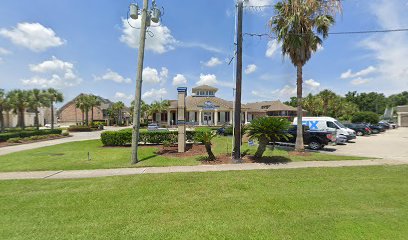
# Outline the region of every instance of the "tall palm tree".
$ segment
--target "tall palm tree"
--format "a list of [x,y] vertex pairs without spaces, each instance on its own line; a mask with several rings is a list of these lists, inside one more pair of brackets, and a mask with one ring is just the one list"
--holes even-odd
[[45,106],[49,106],[48,101],[46,101],[47,96],[45,91],[42,91],[38,89],[34,89],[29,91],[29,108],[35,112],[35,121],[34,125],[35,125],[37,130],[39,130],[40,123],[39,122],[39,108]]
[[97,107],[101,106],[101,102],[100,98],[94,95],[89,95],[88,100],[89,100],[89,104],[91,109],[91,124],[93,124],[94,118],[94,108]]
[[[146,121],[150,115],[150,105],[146,103],[146,102],[142,100],[141,103],[141,115],[144,121],[145,123]],[[132,101],[131,104],[130,111],[132,117],[133,115],[135,101]]]
[[5,123],[3,113],[3,111],[6,111],[8,103],[8,99],[7,99],[5,90],[4,89],[0,89],[0,126],[0,132],[4,132],[5,130]]
[[114,116],[116,123],[116,124],[121,125],[122,123],[122,112],[125,107],[125,104],[122,102],[121,101],[114,103],[111,107],[112,113]]
[[82,123],[86,125],[87,127],[89,124],[89,113],[91,106],[92,101],[91,96],[92,95],[82,94],[76,99],[76,107],[80,109],[82,113]]
[[159,113],[157,121],[160,125],[161,121],[161,116],[162,112],[166,110],[170,105],[170,102],[167,100],[163,100],[159,101],[154,101],[151,105],[151,110],[152,114],[157,113]]
[[82,94],[76,98],[75,101],[75,107],[81,111],[82,115],[82,123],[80,124],[84,124],[85,119],[84,121],[85,106],[86,102],[83,94]]
[[337,97],[337,95],[333,92],[327,89],[326,89],[322,91],[317,95],[320,99],[322,103],[323,110],[323,114],[324,116],[328,116],[329,113],[328,112],[329,105],[332,104]]
[[321,35],[325,40],[329,35],[329,29],[335,22],[334,16],[337,11],[340,11],[341,4],[339,0],[282,0],[275,5],[275,16],[272,17],[269,24],[272,32],[276,34],[278,42],[282,44],[282,54],[289,57],[294,65],[297,69],[297,133],[296,145],[295,150],[304,152],[302,118],[303,113],[302,106],[303,77],[302,75],[303,67],[322,43]]
[[25,112],[29,106],[29,91],[25,90],[13,90],[9,92],[8,91],[7,97],[9,100],[10,105],[13,110],[18,116],[18,125],[21,129],[25,129]]
[[54,104],[59,102],[63,102],[64,98],[63,99],[63,94],[59,91],[55,89],[51,88],[50,87],[47,91],[46,89],[46,93],[51,110],[51,129],[54,129]]

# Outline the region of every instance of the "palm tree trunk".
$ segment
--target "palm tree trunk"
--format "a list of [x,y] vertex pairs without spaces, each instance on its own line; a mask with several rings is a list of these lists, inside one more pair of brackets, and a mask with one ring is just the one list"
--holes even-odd
[[0,105],[0,123],[1,125],[0,132],[4,132],[5,130],[5,123],[3,115],[3,109]]
[[211,161],[217,160],[216,159],[212,151],[211,147],[211,143],[206,143],[205,146],[208,156],[208,160]]
[[93,125],[94,119],[94,109],[92,106],[91,111],[91,125]]
[[85,122],[87,127],[88,125],[89,127],[89,109],[86,109]]
[[297,135],[295,149],[296,151],[300,152],[304,151],[303,130],[302,119],[303,115],[302,104],[302,87],[303,83],[302,74],[302,65],[298,63],[297,68]]
[[21,109],[19,109],[20,117],[19,122],[19,126],[23,131],[25,128],[25,109],[23,108]]
[[84,114],[85,110],[83,109],[81,109],[82,115],[82,121],[81,125],[84,125]]
[[259,142],[259,144],[256,152],[254,156],[258,159],[262,158],[264,152],[265,152],[268,141],[265,139],[260,139]]
[[34,123],[36,127],[37,130],[39,130],[39,118],[38,109],[35,109],[35,123]]
[[54,127],[54,112],[53,101],[51,101],[51,128],[53,131]]

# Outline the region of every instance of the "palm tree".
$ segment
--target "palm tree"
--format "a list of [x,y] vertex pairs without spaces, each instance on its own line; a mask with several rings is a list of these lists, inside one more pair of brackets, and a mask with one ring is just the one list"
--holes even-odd
[[0,89],[0,126],[1,124],[0,132],[4,132],[5,130],[5,123],[3,113],[4,110],[5,112],[8,107],[8,99],[6,98],[6,94],[4,89]]
[[285,139],[287,141],[290,136],[286,131],[288,130],[291,124],[288,120],[282,118],[266,117],[262,117],[253,120],[249,126],[247,127],[246,131],[251,139],[258,139],[258,147],[256,152],[254,156],[258,159],[262,157],[266,149],[266,147],[269,143],[273,143],[273,147],[275,146],[275,142]]
[[337,97],[337,95],[335,93],[331,91],[326,89],[326,90],[321,91],[317,96],[319,97],[322,103],[323,110],[323,114],[324,116],[328,116],[328,110],[329,106]]
[[6,95],[9,100],[10,105],[13,110],[18,116],[18,125],[21,129],[25,129],[25,112],[26,110],[29,106],[29,91],[25,90],[12,90]]
[[157,121],[160,125],[161,121],[161,113],[167,109],[170,105],[170,102],[167,100],[164,100],[160,101],[154,101],[151,105],[150,109],[152,113],[153,114],[158,112],[159,113]]
[[40,123],[39,122],[39,108],[44,106],[48,106],[48,102],[46,100],[46,92],[42,91],[38,89],[34,89],[29,91],[29,108],[35,112],[35,125],[37,130],[39,130]]
[[63,94],[59,91],[55,89],[51,88],[50,87],[47,91],[46,89],[46,95],[48,99],[47,100],[51,109],[51,129],[54,129],[54,103],[63,102],[64,98],[63,99]]
[[276,15],[272,17],[269,23],[272,31],[276,34],[278,42],[282,44],[282,54],[289,57],[294,65],[297,69],[297,127],[296,151],[304,151],[302,119],[303,112],[302,107],[302,103],[303,67],[310,59],[313,53],[317,51],[318,47],[322,45],[322,39],[319,37],[328,38],[330,27],[335,23],[334,14],[340,10],[341,4],[339,0],[282,0],[275,5],[275,11]]
[[[141,103],[141,115],[144,122],[147,122],[148,118],[149,117],[151,112],[150,110],[151,106],[142,100]],[[131,116],[135,115],[134,114],[134,106],[135,102],[133,101],[132,100],[130,110]]]
[[123,102],[119,101],[119,102],[114,103],[111,107],[112,112],[114,116],[116,123],[116,124],[121,125],[122,123],[122,111],[125,107],[125,104]]
[[89,99],[88,97],[90,107],[91,109],[91,124],[93,124],[94,118],[94,108],[97,107],[101,106],[101,101],[99,97],[93,95],[89,95]]
[[197,133],[196,131],[195,141],[200,142],[205,145],[206,150],[208,155],[208,159],[209,161],[213,161],[217,159],[216,158],[212,151],[212,147],[211,149],[212,144],[211,142],[213,138],[217,136],[217,133],[214,131],[198,131]]
[[81,111],[82,115],[82,122],[81,124],[83,125],[85,121],[84,119],[85,109],[86,102],[86,98],[84,94],[82,94],[76,98],[75,101],[75,107]]

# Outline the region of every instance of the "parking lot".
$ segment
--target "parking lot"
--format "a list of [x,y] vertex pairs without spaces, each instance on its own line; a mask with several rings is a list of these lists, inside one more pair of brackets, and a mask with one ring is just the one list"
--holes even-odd
[[384,133],[368,136],[357,137],[357,139],[346,145],[331,146],[327,146],[323,152],[330,152],[337,155],[364,156],[369,157],[389,159],[393,160],[408,161],[408,128],[397,128],[399,129],[388,130]]

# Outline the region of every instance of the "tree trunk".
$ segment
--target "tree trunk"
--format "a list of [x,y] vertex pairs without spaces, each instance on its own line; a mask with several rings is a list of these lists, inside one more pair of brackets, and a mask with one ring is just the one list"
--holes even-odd
[[38,109],[35,109],[35,123],[34,123],[36,127],[37,130],[39,130],[39,118]]
[[86,126],[89,126],[89,109],[86,109],[85,122]]
[[3,115],[3,109],[0,105],[0,123],[1,125],[0,132],[4,132],[5,130],[5,123]]
[[303,115],[302,106],[302,86],[303,82],[302,75],[302,65],[298,63],[297,68],[297,136],[296,141],[295,150],[299,152],[303,152],[304,151],[303,130],[302,119]]
[[267,144],[268,144],[268,140],[266,138],[262,138],[260,139],[259,140],[259,144],[256,152],[254,156],[258,159],[262,158],[264,152],[265,152]]
[[93,125],[94,119],[94,109],[92,106],[91,113],[91,125]]
[[19,109],[20,117],[19,122],[19,126],[23,131],[25,128],[25,109],[23,108],[24,109]]
[[84,114],[85,110],[83,109],[81,109],[82,115],[82,121],[81,125],[84,125],[84,120],[85,122],[84,118]]
[[217,160],[216,159],[212,151],[211,147],[211,143],[206,143],[205,146],[208,156],[208,160],[211,161]]
[[51,101],[51,128],[53,131],[54,127],[54,123],[55,119],[54,118],[54,112],[53,101]]

